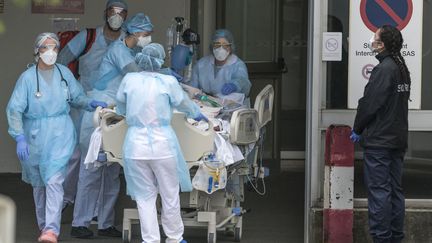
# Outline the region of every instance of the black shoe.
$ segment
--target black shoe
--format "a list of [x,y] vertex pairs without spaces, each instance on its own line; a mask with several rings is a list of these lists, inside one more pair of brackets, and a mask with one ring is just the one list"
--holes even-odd
[[94,235],[92,231],[86,227],[82,226],[77,226],[79,227],[72,227],[71,232],[71,236],[76,238],[80,238],[84,239],[93,237],[93,235]]
[[116,237],[122,237],[122,233],[113,226],[110,227],[105,229],[99,229],[98,232],[98,236]]

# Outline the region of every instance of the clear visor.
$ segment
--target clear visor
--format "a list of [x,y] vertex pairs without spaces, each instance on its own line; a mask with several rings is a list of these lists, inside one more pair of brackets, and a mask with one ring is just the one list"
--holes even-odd
[[51,50],[58,49],[59,47],[58,45],[54,44],[47,44],[39,46],[39,50]]
[[108,13],[111,15],[124,13],[126,12],[123,8],[119,7],[110,7],[112,8],[108,9]]
[[226,43],[214,42],[213,45],[213,49],[216,49],[222,47],[225,49],[228,49],[231,45],[230,43]]

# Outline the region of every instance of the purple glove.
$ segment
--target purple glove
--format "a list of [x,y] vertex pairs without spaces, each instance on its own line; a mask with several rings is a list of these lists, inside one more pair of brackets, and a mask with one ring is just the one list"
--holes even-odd
[[228,95],[232,93],[237,91],[237,86],[233,83],[225,83],[222,88],[221,91],[222,94],[224,95]]
[[89,104],[90,107],[94,109],[95,109],[100,106],[100,107],[105,108],[108,106],[106,102],[99,101],[95,100],[92,100]]
[[195,116],[194,120],[199,121],[203,120],[207,122],[209,121],[207,117],[206,117],[201,113],[196,117]]
[[28,159],[29,157],[29,148],[24,135],[20,135],[15,138],[17,144],[16,152],[18,157],[21,161],[24,161]]
[[350,138],[352,142],[356,143],[360,141],[361,137],[361,136],[357,134],[352,130],[351,133]]

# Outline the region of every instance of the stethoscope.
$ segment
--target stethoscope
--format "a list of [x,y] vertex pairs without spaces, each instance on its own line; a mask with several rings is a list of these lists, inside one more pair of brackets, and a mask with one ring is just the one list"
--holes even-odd
[[[61,77],[61,84],[62,82],[65,84],[67,91],[67,97],[66,101],[68,102],[72,101],[70,94],[70,92],[67,80],[64,77],[60,69],[57,65],[58,64],[54,64],[59,72]],[[42,93],[40,91],[39,79],[38,68],[38,64],[36,64],[36,70],[35,68],[37,83],[37,91],[35,92],[35,96],[36,98],[40,98],[42,97]]]

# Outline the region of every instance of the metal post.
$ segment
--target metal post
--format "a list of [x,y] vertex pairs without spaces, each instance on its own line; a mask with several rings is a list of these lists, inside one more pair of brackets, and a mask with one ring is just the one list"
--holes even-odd
[[214,33],[216,26],[216,2],[214,1],[202,1],[203,3],[203,29],[201,37],[202,42],[201,43],[202,53],[200,53],[204,56],[210,54],[209,51],[208,47],[210,47],[212,34]]
[[311,206],[311,185],[310,181],[311,173],[311,154],[312,140],[311,142],[312,123],[311,119],[312,113],[312,101],[313,67],[313,48],[314,22],[313,24],[314,16],[314,0],[308,0],[308,33],[307,66],[307,102],[306,123],[307,121],[306,130],[306,144],[305,148],[306,152],[305,157],[305,198],[304,221],[304,242],[307,243],[309,242],[310,219],[309,215]]
[[354,163],[354,144],[350,141],[349,136],[351,131],[351,127],[344,125],[331,125],[327,130],[326,134],[325,151],[325,169],[324,192],[323,227],[323,243],[353,243],[353,219]]
[[320,166],[321,142],[321,134],[319,128],[320,109],[321,99],[320,84],[322,69],[322,63],[320,59],[321,37],[321,30],[322,2],[318,1],[308,0],[308,30],[307,71],[307,87],[306,124],[305,178],[305,201],[304,224],[304,242],[311,242],[312,231],[311,220],[311,216],[312,208],[319,198],[320,194],[320,179],[322,176],[319,171]]

